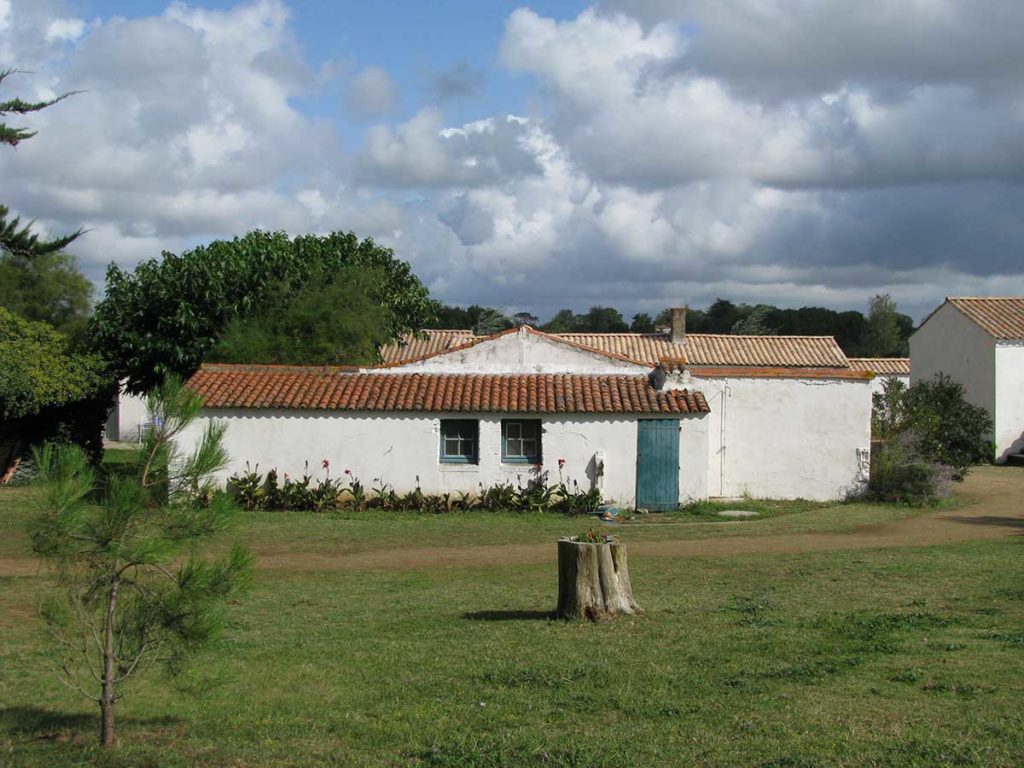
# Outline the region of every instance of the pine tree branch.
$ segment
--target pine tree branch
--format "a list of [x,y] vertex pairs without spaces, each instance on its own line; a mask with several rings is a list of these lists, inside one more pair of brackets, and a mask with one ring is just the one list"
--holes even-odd
[[[10,213],[7,207],[0,203],[0,249],[22,258],[32,258],[62,251],[72,242],[83,234],[84,230],[80,229],[72,234],[49,240],[41,240],[38,234],[32,231],[34,220],[22,225],[20,217],[16,216],[12,219],[8,220]],[[0,125],[0,141],[2,141],[2,133],[4,126]]]

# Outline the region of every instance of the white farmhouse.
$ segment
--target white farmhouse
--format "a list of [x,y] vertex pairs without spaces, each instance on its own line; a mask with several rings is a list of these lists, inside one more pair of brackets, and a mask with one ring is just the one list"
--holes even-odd
[[995,461],[1002,462],[1024,451],[1024,297],[950,297],[927,317],[911,338],[911,382],[932,379],[937,373],[944,373],[962,384],[968,401],[987,409],[994,422]]
[[[832,337],[768,337],[685,334],[683,310],[676,310],[672,332],[664,334],[550,334],[524,327],[480,338],[467,331],[432,331],[382,349],[383,365],[362,369],[274,366],[204,365],[189,383],[207,399],[204,419],[228,422],[225,444],[233,460],[225,476],[243,469],[246,463],[297,475],[328,460],[335,474],[347,469],[369,486],[378,478],[404,492],[419,485],[424,492],[471,491],[500,482],[524,482],[539,468],[555,480],[560,472],[585,488],[597,485],[607,500],[648,509],[670,509],[685,501],[748,494],[759,497],[838,499],[865,482],[870,441],[871,373],[854,370]],[[182,439],[187,443],[197,439],[201,423]]]
[[104,436],[108,441],[139,442],[150,421],[145,397],[131,394],[126,391],[122,382],[117,396],[108,415],[104,431]]
[[898,380],[909,387],[910,383],[910,358],[849,358],[851,368],[858,371],[869,371],[873,377],[871,387],[872,395],[882,392],[886,381],[893,379]]

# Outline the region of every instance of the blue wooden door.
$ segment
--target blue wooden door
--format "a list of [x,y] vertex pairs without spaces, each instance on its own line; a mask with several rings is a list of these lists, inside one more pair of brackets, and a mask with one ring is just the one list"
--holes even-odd
[[636,508],[656,511],[663,511],[677,508],[679,503],[678,481],[679,477],[679,421],[671,419],[645,419],[638,422]]

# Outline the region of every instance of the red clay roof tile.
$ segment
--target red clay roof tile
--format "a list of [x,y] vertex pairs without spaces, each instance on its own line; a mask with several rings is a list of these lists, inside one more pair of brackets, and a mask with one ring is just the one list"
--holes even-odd
[[322,367],[223,365],[204,365],[190,380],[188,385],[204,397],[207,408],[313,409],[359,411],[516,413],[673,414],[707,413],[710,409],[702,393],[685,390],[656,390],[647,377],[631,375],[357,373],[338,368]]

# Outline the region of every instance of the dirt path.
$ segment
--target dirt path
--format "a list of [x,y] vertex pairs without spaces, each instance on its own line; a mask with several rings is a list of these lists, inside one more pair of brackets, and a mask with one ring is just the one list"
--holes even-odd
[[[926,514],[839,532],[819,532],[734,536],[705,539],[631,542],[631,555],[650,557],[714,556],[937,545],[971,540],[999,538],[1024,534],[1024,469],[988,467],[973,472],[958,490],[963,502],[957,509]],[[298,552],[283,554],[257,554],[257,564],[260,569],[300,571],[345,570],[398,570],[424,568],[527,564],[547,562],[552,558],[552,544],[530,544],[517,545],[380,549],[346,554]],[[22,576],[40,573],[39,563],[31,558],[0,558],[0,576]]]

